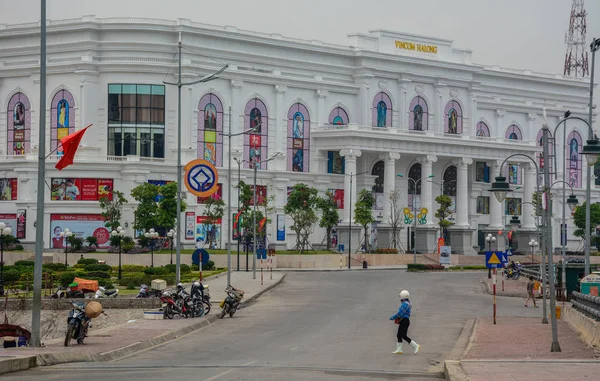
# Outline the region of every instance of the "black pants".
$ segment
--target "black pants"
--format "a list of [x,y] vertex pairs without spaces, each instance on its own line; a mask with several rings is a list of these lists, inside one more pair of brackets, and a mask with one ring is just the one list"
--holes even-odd
[[403,318],[400,322],[398,327],[397,340],[400,344],[403,340],[410,344],[412,340],[407,336],[408,329],[410,324],[410,320],[407,318]]

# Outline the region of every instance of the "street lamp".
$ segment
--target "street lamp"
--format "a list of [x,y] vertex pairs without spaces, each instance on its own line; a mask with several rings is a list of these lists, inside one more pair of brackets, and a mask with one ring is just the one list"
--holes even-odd
[[493,192],[498,202],[502,203],[506,197],[508,192],[512,192],[512,188],[511,190],[509,184],[506,180],[506,177],[502,176],[497,176],[494,183],[492,183],[492,187],[488,190]]
[[125,237],[125,232],[123,228],[120,226],[115,230],[111,231],[111,236],[116,238],[118,242],[119,252],[118,276],[118,280],[122,280],[122,263],[121,259],[122,251],[122,242],[124,235]]
[[[349,194],[349,211],[348,232],[349,236],[348,247],[348,269],[351,269],[351,236],[352,214],[352,189],[353,179],[358,176],[363,174],[368,173],[368,171],[364,171],[356,174],[351,173],[345,175],[349,177],[350,181]],[[366,242],[365,245],[366,248]]]
[[254,177],[253,182],[254,186],[253,191],[254,195],[253,196],[253,249],[254,253],[253,258],[253,279],[256,279],[256,260],[257,252],[256,245],[257,247],[256,232],[256,217],[257,197],[256,199],[257,191],[256,186],[257,176],[257,169],[259,164],[266,163],[272,160],[281,155],[281,152],[276,152],[274,155],[267,159],[261,161],[255,162],[253,166],[254,172]]
[[539,245],[535,239],[533,239],[529,242],[529,246],[531,247],[531,260],[532,264],[533,264],[534,248]]
[[159,233],[154,230],[156,229],[151,228],[151,229],[143,235],[150,240],[151,254],[151,267],[155,267],[154,266],[153,256],[155,243],[159,236]]
[[60,233],[60,237],[63,238],[64,238],[65,246],[65,266],[68,266],[68,260],[67,262],[68,252],[68,248],[69,238],[73,236],[73,233],[69,230],[71,229],[66,228],[65,230]]
[[4,264],[3,253],[4,237],[12,235],[12,231],[10,227],[7,227],[4,222],[0,222],[0,296],[4,296],[4,287],[3,268]]
[[[488,251],[491,251],[491,247],[492,243],[496,242],[496,237],[494,237],[491,233],[487,235],[485,239],[488,244]],[[491,279],[491,268],[489,268],[488,271],[488,279]]]
[[509,222],[510,225],[512,230],[515,231],[518,229],[521,223],[521,222],[518,216],[516,215],[514,215]]
[[[241,180],[241,164],[245,162],[245,160],[244,159],[240,160],[238,158],[234,158],[238,166],[238,176],[237,197],[238,202],[237,209],[237,210],[239,214],[240,206],[240,189],[239,185]],[[240,242],[241,238],[240,229],[239,219],[238,219],[237,252],[237,271],[241,270],[240,269]]]
[[170,243],[170,264],[173,264],[173,241],[177,234],[175,230],[174,232],[174,229],[170,229],[168,233],[167,234],[168,239],[169,237]]
[[[415,180],[409,177],[406,179],[413,182],[414,187],[413,191],[412,206],[414,217],[413,215],[414,231],[413,254],[413,263],[415,264],[417,263],[416,254],[417,224],[416,196],[417,184],[424,179],[431,179],[436,175],[432,174],[426,177],[423,177],[415,181]],[[397,174],[398,177],[404,177],[404,174]]]

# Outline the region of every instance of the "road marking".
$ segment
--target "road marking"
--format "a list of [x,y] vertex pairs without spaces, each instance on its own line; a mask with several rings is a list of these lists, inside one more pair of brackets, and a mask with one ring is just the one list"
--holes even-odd
[[297,349],[299,347],[296,346],[294,347],[293,347],[289,350],[293,351]]
[[203,381],[212,381],[217,379],[221,377],[222,376],[226,375],[235,371],[237,369],[231,369],[226,371],[225,371],[218,374],[209,378],[208,378]]

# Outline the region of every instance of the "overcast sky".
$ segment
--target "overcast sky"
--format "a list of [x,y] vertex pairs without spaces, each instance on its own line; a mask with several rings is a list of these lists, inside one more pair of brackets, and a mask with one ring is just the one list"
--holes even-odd
[[[473,62],[483,64],[496,64],[504,67],[550,73],[563,73],[566,48],[564,37],[569,25],[572,0],[371,0],[367,1],[345,0],[221,0],[217,1],[187,0],[158,1],[153,0],[48,0],[48,19],[72,18],[91,14],[101,17],[151,17],[172,19],[187,18],[194,21],[220,25],[233,25],[239,28],[299,38],[320,40],[326,42],[347,45],[346,34],[354,32],[365,32],[371,29],[387,29],[454,40],[455,47],[473,50]],[[12,24],[39,20],[39,13],[33,10],[39,8],[40,0],[0,0],[0,23]],[[587,50],[593,36],[600,38],[600,0],[586,0],[588,33]],[[595,71],[600,79],[600,53]]]

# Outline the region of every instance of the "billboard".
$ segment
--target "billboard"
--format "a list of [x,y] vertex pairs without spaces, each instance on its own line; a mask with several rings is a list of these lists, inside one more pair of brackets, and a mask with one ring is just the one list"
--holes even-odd
[[0,178],[0,201],[6,201],[17,200],[17,184],[18,182],[16,178]]
[[0,214],[0,222],[3,222],[7,225],[5,226],[11,228],[13,236],[17,231],[17,214]]
[[186,212],[186,222],[185,239],[188,240],[193,240],[194,238],[195,217],[195,213],[193,212]]
[[110,232],[104,225],[104,217],[100,214],[52,214],[50,218],[50,248],[65,248],[64,238],[59,234],[67,228],[76,236],[85,239],[89,236],[95,236],[98,241],[98,248],[107,248],[111,245],[109,244]]
[[113,189],[113,179],[105,179],[83,178],[79,179],[71,178],[51,178],[51,200],[56,201],[60,200],[71,201],[98,201],[102,198],[107,198],[112,201]]
[[210,241],[211,241],[210,249],[216,249],[220,248],[221,232],[221,219],[218,219],[215,224],[207,224],[209,217],[205,216],[196,216],[196,244],[200,243],[202,247]]

